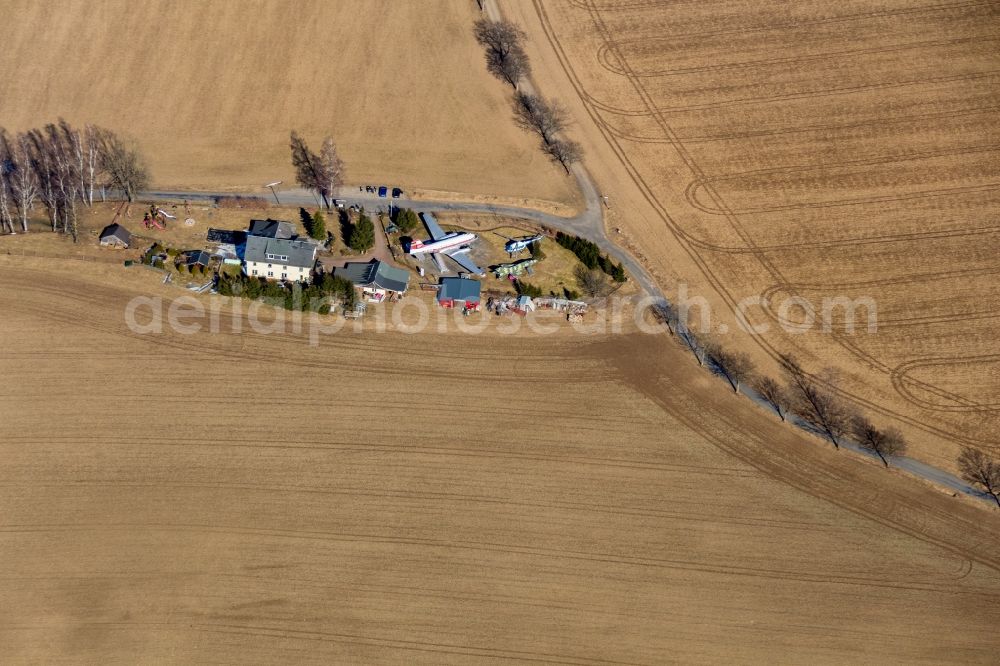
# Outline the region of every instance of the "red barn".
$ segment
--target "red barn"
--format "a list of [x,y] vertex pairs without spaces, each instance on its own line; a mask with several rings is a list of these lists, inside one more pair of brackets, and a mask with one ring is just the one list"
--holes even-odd
[[448,308],[461,307],[467,310],[478,310],[480,306],[481,294],[481,283],[476,280],[454,277],[441,278],[437,299],[440,306]]

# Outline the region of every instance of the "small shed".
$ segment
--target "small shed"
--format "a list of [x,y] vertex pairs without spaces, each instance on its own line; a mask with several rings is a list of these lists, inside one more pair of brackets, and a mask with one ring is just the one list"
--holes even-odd
[[479,310],[481,298],[481,284],[478,280],[456,277],[443,277],[440,281],[437,299],[440,306],[447,308],[462,307],[467,310]]
[[517,299],[513,309],[517,314],[525,315],[536,310],[533,299],[527,295],[520,295]]
[[115,223],[108,226],[103,229],[99,237],[101,246],[112,247],[124,249],[129,247],[131,242],[131,233],[119,224]]
[[208,252],[201,250],[197,250],[186,253],[185,258],[185,264],[190,268],[197,266],[204,268],[208,267],[211,257]]

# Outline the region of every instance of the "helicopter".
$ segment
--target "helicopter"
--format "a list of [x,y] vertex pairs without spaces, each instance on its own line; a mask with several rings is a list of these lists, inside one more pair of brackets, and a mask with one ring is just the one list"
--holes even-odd
[[524,250],[528,249],[531,244],[542,240],[544,236],[541,234],[530,236],[525,236],[517,238],[511,238],[495,232],[494,233],[508,240],[504,247],[505,251],[511,256]]

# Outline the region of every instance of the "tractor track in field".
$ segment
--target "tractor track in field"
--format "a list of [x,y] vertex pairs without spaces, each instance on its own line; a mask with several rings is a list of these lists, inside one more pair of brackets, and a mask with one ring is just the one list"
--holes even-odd
[[[664,114],[674,109],[657,107],[644,89],[642,82],[630,73],[627,78],[644,102],[645,109],[633,111],[614,108],[599,101],[588,92],[577,76],[549,20],[546,9],[537,0],[533,3],[546,37],[556,54],[568,80],[584,103],[588,113],[646,200],[676,238],[687,255],[699,268],[714,290],[735,311],[737,299],[699,253],[698,243],[690,243],[689,234],[676,223],[645,180],[601,115],[601,111],[652,118],[659,124],[664,134],[664,141],[677,148],[680,140],[665,123]],[[881,414],[892,417],[931,434],[968,445],[981,446],[990,442],[940,427],[923,420],[899,412],[860,395],[814,377],[821,385],[856,404]],[[774,285],[785,285],[790,283],[761,253],[774,248],[759,246],[748,240],[746,232],[741,230],[732,212],[709,184],[706,189],[720,216],[735,225],[734,230],[745,243],[740,253],[750,255],[761,261],[763,270],[770,274]],[[609,35],[601,17],[601,10],[588,0],[581,0],[574,5],[586,9],[605,42],[614,48],[614,41]],[[754,336],[754,340],[766,354],[777,362],[782,351],[760,336]],[[799,97],[852,92],[862,89],[856,87],[781,96],[773,99],[790,99]],[[996,75],[1000,70],[939,78],[943,80],[973,80]],[[913,81],[862,87],[868,89],[927,83],[928,78]],[[857,350],[843,341],[843,336],[835,336],[837,343],[850,354],[857,357]],[[627,60],[617,51],[616,56],[624,69],[629,72]],[[761,100],[729,100],[724,105],[750,103]],[[696,165],[692,165],[692,172],[698,180],[705,180]],[[904,400],[913,404],[907,391],[898,394]],[[691,158],[687,155],[683,160],[691,166]]]

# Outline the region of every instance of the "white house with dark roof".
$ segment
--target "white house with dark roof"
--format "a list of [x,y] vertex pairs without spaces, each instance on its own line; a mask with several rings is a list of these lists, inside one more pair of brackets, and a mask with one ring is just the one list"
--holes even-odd
[[270,280],[294,281],[305,282],[310,280],[316,261],[317,245],[310,241],[263,237],[264,236],[247,236],[244,254],[244,271],[246,275],[260,277]]
[[381,260],[373,260],[367,263],[359,262],[349,263],[334,270],[334,275],[349,280],[362,291],[362,295],[370,302],[381,302],[388,298],[405,293],[408,286],[409,272],[403,269],[394,267]]

